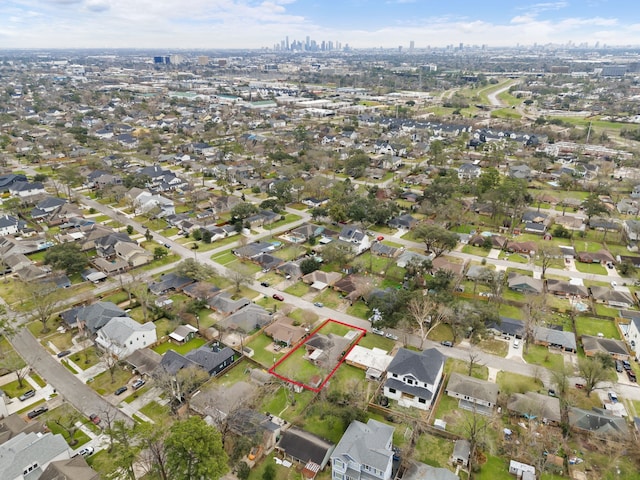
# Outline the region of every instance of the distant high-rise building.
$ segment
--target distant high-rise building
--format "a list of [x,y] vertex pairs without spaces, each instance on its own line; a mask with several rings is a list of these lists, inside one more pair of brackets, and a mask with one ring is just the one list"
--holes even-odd
[[412,51],[414,50],[415,46],[415,42],[412,40],[411,39],[409,46],[409,50]]
[[289,50],[289,38],[290,37],[286,36],[285,41],[285,46],[286,50]]
[[464,45],[461,41],[459,44],[459,50],[463,50],[464,46]]
[[203,66],[205,66],[209,64],[209,57],[207,56],[198,56],[198,65]]

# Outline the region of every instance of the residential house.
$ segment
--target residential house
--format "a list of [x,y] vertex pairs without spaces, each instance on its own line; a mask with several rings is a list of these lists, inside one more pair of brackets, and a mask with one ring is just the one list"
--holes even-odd
[[524,323],[519,320],[507,317],[500,316],[500,322],[487,323],[487,329],[494,332],[495,335],[511,338],[511,337],[521,339],[524,335]]
[[37,421],[28,421],[16,412],[5,416],[0,420],[0,444],[1,444],[21,433],[44,433],[48,428],[43,424]]
[[640,208],[637,200],[628,198],[623,198],[616,204],[616,208],[619,213],[625,215],[638,215],[640,212]]
[[296,345],[308,335],[308,330],[301,326],[294,325],[294,320],[288,317],[281,317],[269,325],[264,329],[264,333],[268,336],[272,338],[275,343],[283,344],[288,347],[289,346]]
[[398,256],[400,252],[404,250],[404,247],[400,247],[400,248],[387,245],[381,242],[374,241],[370,248],[372,254],[389,258],[394,258]]
[[514,460],[510,460],[509,467],[509,473],[516,476],[517,480],[536,480],[536,470],[534,466],[516,461]]
[[526,222],[524,226],[524,232],[529,233],[541,235],[544,235],[546,231],[547,227],[544,223]]
[[81,329],[86,328],[92,335],[100,329],[110,320],[115,317],[126,317],[125,311],[111,302],[99,301],[90,305],[72,308],[61,313],[60,316],[68,326],[72,328],[77,327]]
[[237,248],[232,251],[234,255],[242,258],[246,258],[250,259],[256,257],[261,254],[271,252],[275,250],[275,246],[271,243],[258,241],[259,242],[253,242],[243,246]]
[[153,259],[153,254],[140,246],[137,243],[117,241],[114,247],[115,255],[123,260],[127,262],[128,266],[133,268],[150,263]]
[[354,345],[345,358],[346,363],[360,369],[365,370],[366,379],[379,380],[383,374],[388,368],[394,357],[388,354],[388,352],[379,348],[375,347],[371,349],[363,347],[359,345]]
[[574,407],[570,407],[569,412],[569,423],[572,428],[588,432],[599,437],[614,437],[618,436],[625,437],[628,433],[628,425],[626,419],[618,416],[614,416],[608,413],[605,409],[594,408],[587,410]]
[[636,242],[640,237],[640,221],[630,219],[623,222],[623,229],[628,240],[634,242]]
[[144,348],[146,349],[137,350],[127,357],[126,361],[132,368],[135,373],[141,375],[151,375],[159,365],[162,359],[162,356],[149,348]]
[[515,165],[509,167],[508,175],[513,178],[519,179],[530,180],[533,178],[533,174],[532,170],[529,166],[525,165]]
[[399,267],[404,268],[412,262],[419,264],[426,262],[431,262],[433,256],[428,256],[417,253],[410,250],[404,250],[397,258],[396,265]]
[[346,242],[350,244],[355,254],[359,255],[365,251],[370,247],[370,242],[369,238],[364,231],[353,225],[345,225],[339,234],[339,240]]
[[26,228],[27,223],[14,216],[5,214],[0,216],[0,236],[4,236],[16,234],[20,232]]
[[471,452],[471,446],[469,441],[465,439],[459,439],[455,441],[454,446],[453,452],[451,458],[451,463],[456,466],[459,465],[463,467],[467,467],[469,463]]
[[175,213],[175,208],[174,201],[158,194],[153,194],[150,192],[142,190],[133,200],[135,212],[137,215],[146,214],[153,214],[154,217],[161,218],[176,214]]
[[12,196],[22,198],[24,199],[38,195],[45,195],[46,191],[43,184],[40,182],[18,181],[9,186],[9,192]]
[[547,288],[548,292],[552,293],[559,296],[572,297],[589,298],[589,292],[587,288],[582,285],[576,284],[562,280],[548,279],[547,282]]
[[332,480],[391,480],[392,476],[393,460],[394,453],[392,447],[394,427],[388,425],[373,419],[369,419],[367,424],[354,420],[347,429],[331,455],[332,473]]
[[331,457],[336,447],[336,445],[310,433],[296,427],[292,427],[283,431],[276,449],[287,457],[303,465],[307,465],[310,462],[319,466],[319,470],[324,469]]
[[195,282],[195,280],[191,278],[179,275],[173,272],[165,274],[162,274],[159,280],[150,284],[149,285],[149,290],[156,295],[162,295],[170,291],[178,291]]
[[14,183],[21,182],[27,182],[27,177],[23,174],[5,174],[0,176],[0,192],[7,192]]
[[458,277],[461,276],[465,268],[465,263],[459,263],[450,259],[453,257],[441,256],[432,260],[432,271],[435,272],[441,270],[451,273]]
[[609,355],[617,360],[629,360],[630,356],[627,350],[625,343],[619,340],[599,337],[597,336],[583,335],[581,338],[585,356],[593,356],[599,353],[603,353]]
[[534,328],[534,341],[537,345],[541,345],[562,350],[566,352],[577,353],[577,346],[574,332],[565,331],[557,329],[538,326]]
[[57,197],[47,196],[38,202],[34,208],[32,209],[30,214],[32,219],[37,221],[45,219],[49,217],[55,211],[67,203],[68,200]]
[[582,218],[572,216],[568,215],[556,215],[553,220],[555,225],[560,225],[569,230],[578,231],[585,231],[585,225]]
[[461,180],[471,180],[479,178],[483,170],[478,165],[471,163],[466,163],[461,165],[458,169],[458,178]]
[[75,455],[71,458],[62,460],[52,461],[37,480],[100,480],[101,477],[99,473],[92,469],[82,455]]
[[624,334],[636,361],[640,361],[640,316],[632,316],[625,333]]
[[579,262],[586,263],[593,263],[597,264],[616,263],[616,261],[612,254],[608,250],[602,249],[596,252],[590,252],[586,251],[577,253],[577,258]]
[[604,218],[598,217],[594,217],[589,220],[589,224],[590,228],[600,231],[612,232],[616,232],[620,230],[620,225],[616,222],[612,220]]
[[399,216],[395,217],[388,222],[388,226],[392,228],[402,229],[409,230],[413,228],[417,224],[417,220],[409,214],[404,214]]
[[445,392],[449,396],[459,399],[459,407],[466,410],[470,410],[481,414],[490,415],[495,407],[499,393],[497,384],[495,383],[459,374],[454,372],[450,375]]
[[0,445],[0,477],[4,480],[14,480],[37,479],[52,461],[67,460],[71,458],[71,451],[64,438],[61,434],[46,433],[22,432]]
[[218,321],[217,324],[227,330],[239,331],[247,334],[253,331],[261,328],[268,324],[272,319],[272,313],[267,311],[261,306],[253,303],[249,303],[236,311]]
[[511,272],[508,277],[507,282],[508,288],[512,289],[512,290],[524,293],[539,294],[543,292],[543,281],[526,275],[519,274],[515,272]]
[[516,393],[512,394],[508,401],[507,406],[508,411],[530,420],[538,419],[544,422],[552,422],[557,424],[561,422],[560,403],[558,397],[552,397],[535,392],[530,391],[525,393]]
[[173,332],[168,335],[173,340],[178,343],[186,343],[193,339],[198,332],[198,329],[188,324],[184,324],[178,326]]
[[534,223],[545,223],[549,217],[546,213],[533,210],[526,210],[522,215],[522,222],[527,223],[529,222]]
[[91,264],[100,271],[106,276],[117,274],[126,271],[129,267],[128,263],[124,260],[120,258],[115,258],[110,260],[105,258],[98,257],[91,260]]
[[257,440],[258,445],[262,447],[264,451],[269,451],[276,446],[277,439],[281,438],[282,430],[281,421],[269,413],[258,412],[254,410],[245,408],[233,408],[226,417],[226,422],[231,432],[235,434],[249,439],[253,442]]
[[319,290],[323,290],[328,287],[332,286],[343,276],[337,272],[326,272],[319,270],[317,270],[301,277],[303,282],[310,285],[312,289]]
[[616,290],[603,286],[593,286],[589,288],[592,298],[598,303],[603,303],[615,308],[622,308],[626,309],[631,308],[635,305],[633,294],[624,291]]
[[103,349],[119,359],[125,358],[135,351],[152,345],[157,342],[157,336],[155,324],[152,322],[141,324],[130,318],[131,317],[115,317],[109,320],[102,328],[97,331],[96,342]]
[[206,301],[209,307],[224,315],[229,315],[252,303],[250,300],[244,297],[237,299],[233,299],[231,293],[224,291]]
[[430,409],[432,402],[435,398],[442,378],[444,363],[444,356],[436,349],[428,349],[422,352],[416,352],[402,348],[400,348],[387,370],[387,377],[384,387],[384,396],[393,400],[397,400],[400,406],[417,408],[424,410]]
[[211,376],[215,376],[233,364],[241,356],[229,347],[221,347],[217,342],[210,345],[205,345],[184,355],[169,349],[164,355],[159,366],[160,371],[164,371],[172,375],[185,368],[192,366],[203,369]]
[[95,239],[94,244],[97,256],[108,259],[112,258],[116,256],[116,244],[121,243],[135,243],[128,235],[126,232],[112,232]]

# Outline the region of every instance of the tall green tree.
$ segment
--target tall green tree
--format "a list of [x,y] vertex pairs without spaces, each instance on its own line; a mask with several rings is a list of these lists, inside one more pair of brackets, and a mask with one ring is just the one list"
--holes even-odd
[[52,246],[45,254],[44,263],[53,267],[53,269],[65,271],[67,274],[71,275],[82,272],[87,265],[88,261],[86,256],[81,250],[81,248],[78,244],[69,242],[70,243],[63,243]]
[[420,224],[414,231],[414,236],[425,243],[426,250],[434,254],[434,259],[453,249],[457,244],[458,239],[457,234],[437,225],[429,224]]
[[200,417],[194,416],[185,420],[176,422],[171,426],[165,442],[167,471],[170,479],[177,480],[207,479],[216,480],[226,473],[228,469],[227,462],[227,455],[223,449],[220,434],[215,428],[208,425]]

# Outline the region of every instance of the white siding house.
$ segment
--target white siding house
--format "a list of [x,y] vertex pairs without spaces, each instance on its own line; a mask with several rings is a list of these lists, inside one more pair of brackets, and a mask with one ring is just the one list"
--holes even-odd
[[157,341],[156,327],[152,322],[141,324],[128,317],[115,317],[110,320],[97,332],[96,343],[101,347],[115,356],[120,359],[125,358],[135,351],[141,349],[145,348],[153,344]]

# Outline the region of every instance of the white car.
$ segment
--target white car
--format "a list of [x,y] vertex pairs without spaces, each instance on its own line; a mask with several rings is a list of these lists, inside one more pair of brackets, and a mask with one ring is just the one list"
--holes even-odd
[[398,336],[394,334],[389,332],[390,333],[386,333],[385,337],[392,340],[396,341],[398,340]]
[[88,447],[82,448],[78,453],[78,454],[86,457],[92,455],[94,452],[94,448],[90,446]]
[[386,333],[382,330],[376,329],[378,328],[373,328],[372,331],[374,334],[384,336],[385,334]]

